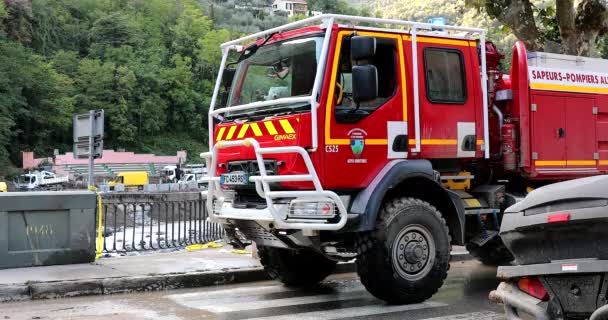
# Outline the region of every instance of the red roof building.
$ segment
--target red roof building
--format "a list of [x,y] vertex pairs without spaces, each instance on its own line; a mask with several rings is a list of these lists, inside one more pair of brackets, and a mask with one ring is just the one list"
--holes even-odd
[[[178,151],[175,156],[160,156],[152,154],[138,154],[131,152],[122,152],[111,150],[104,150],[102,158],[96,159],[94,168],[95,174],[102,175],[113,175],[117,172],[134,171],[147,171],[151,174],[157,174],[164,166],[171,165],[176,165],[179,163],[185,163],[187,155],[186,151]],[[53,158],[34,158],[33,152],[22,152],[22,165],[23,169],[33,169],[45,163],[51,164],[53,171],[59,174],[86,174],[88,171],[88,159],[74,159],[73,153],[69,152],[62,155],[58,155]]]

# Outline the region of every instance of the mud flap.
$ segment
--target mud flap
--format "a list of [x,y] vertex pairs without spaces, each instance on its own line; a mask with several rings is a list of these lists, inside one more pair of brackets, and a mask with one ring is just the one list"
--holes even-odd
[[499,233],[498,231],[489,230],[485,230],[470,240],[469,242],[481,247],[487,243],[491,240],[496,237],[498,237]]

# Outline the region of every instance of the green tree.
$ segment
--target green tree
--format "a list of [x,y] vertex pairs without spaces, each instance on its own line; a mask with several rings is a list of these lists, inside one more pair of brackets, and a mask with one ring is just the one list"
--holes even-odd
[[4,19],[7,15],[6,6],[4,2],[2,2],[4,1],[0,2],[0,19]]
[[604,0],[577,0],[539,1],[540,5],[530,0],[467,0],[468,4],[480,8],[509,28],[517,37],[525,43],[528,49],[535,51],[551,51],[574,55],[590,55],[594,53],[598,37],[604,34],[608,27],[608,6]]
[[31,150],[42,156],[50,156],[56,147],[63,152],[71,149],[71,123],[73,114],[93,109],[104,109],[106,113],[106,148],[127,148],[133,151],[174,153],[176,149],[185,148],[194,154],[203,151],[207,137],[207,112],[221,57],[220,44],[247,32],[254,32],[288,22],[286,17],[270,16],[264,13],[263,6],[269,4],[269,0],[250,0],[252,8],[237,6],[236,1],[178,0],[20,0],[0,3],[0,171],[10,163],[18,164],[20,150]]

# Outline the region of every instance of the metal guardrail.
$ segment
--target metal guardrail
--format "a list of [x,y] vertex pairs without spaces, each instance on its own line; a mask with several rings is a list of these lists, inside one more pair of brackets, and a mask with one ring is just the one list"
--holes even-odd
[[201,243],[221,239],[224,235],[224,230],[221,225],[207,221],[208,215],[205,204],[206,198],[202,197],[200,192],[181,192],[177,193],[102,193],[103,221],[103,253],[123,253],[135,251],[145,251],[184,247],[191,244]]

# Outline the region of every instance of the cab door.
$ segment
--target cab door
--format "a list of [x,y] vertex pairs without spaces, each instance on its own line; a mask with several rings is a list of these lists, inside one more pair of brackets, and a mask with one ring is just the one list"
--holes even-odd
[[419,84],[421,157],[426,158],[471,158],[477,156],[478,145],[483,144],[483,129],[482,122],[476,119],[483,119],[481,105],[479,79],[479,64],[473,62],[478,60],[475,41],[437,38],[429,37],[418,37],[417,42],[419,71],[418,80]]
[[[376,50],[373,55],[364,61],[351,60],[351,41],[354,35],[352,31],[339,31],[332,65],[327,103],[325,110],[324,139],[325,164],[324,177],[324,187],[332,189],[342,189],[361,188],[367,186],[389,160],[407,157],[408,142],[407,107],[403,91],[405,80],[403,45],[399,35],[386,33],[357,31],[356,37],[374,37]],[[357,105],[353,100],[353,65],[372,65],[377,70],[378,94],[375,99]]]

